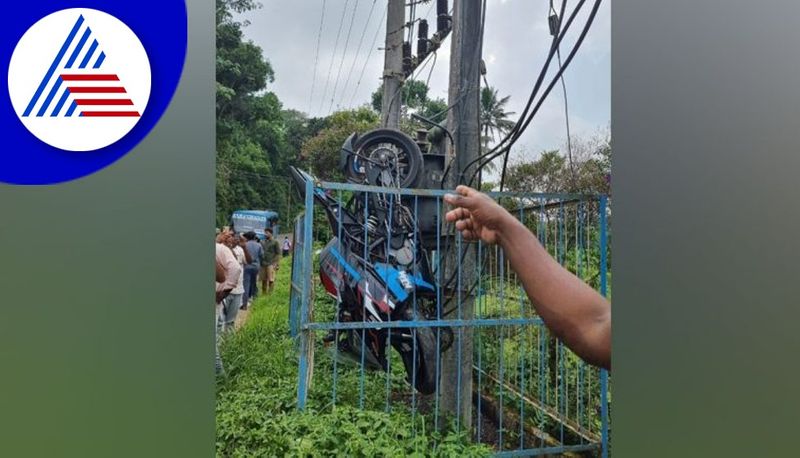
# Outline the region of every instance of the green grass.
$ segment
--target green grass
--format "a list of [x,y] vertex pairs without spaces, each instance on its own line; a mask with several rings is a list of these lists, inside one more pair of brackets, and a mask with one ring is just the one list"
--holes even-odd
[[[302,413],[296,409],[297,366],[298,358],[295,343],[288,333],[288,314],[291,259],[284,259],[277,275],[275,290],[268,296],[258,298],[252,308],[248,321],[240,330],[226,338],[221,349],[228,377],[218,383],[216,413],[217,429],[216,446],[218,456],[485,456],[492,452],[483,445],[471,444],[464,433],[452,430],[434,431],[432,418],[399,409],[384,412],[387,379],[385,373],[367,372],[364,379],[365,409],[359,410],[359,369],[343,365],[337,365],[337,403],[332,407],[332,361],[318,348],[313,385],[309,394],[308,407]],[[409,390],[400,371],[394,371],[388,382],[392,391]],[[330,305],[318,295],[318,317],[331,313]]]

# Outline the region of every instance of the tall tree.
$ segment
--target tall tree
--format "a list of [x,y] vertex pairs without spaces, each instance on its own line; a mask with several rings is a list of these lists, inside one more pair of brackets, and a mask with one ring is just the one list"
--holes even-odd
[[[497,89],[490,87],[482,87],[480,97],[480,125],[482,133],[482,144],[483,152],[487,151],[491,142],[495,141],[501,136],[509,132],[514,127],[515,122],[510,120],[508,117],[516,113],[505,110],[510,99],[510,95],[499,99]],[[491,162],[485,166],[490,170],[494,170],[495,166]]]
[[284,216],[291,212],[288,194],[291,190],[284,171],[298,152],[287,139],[286,117],[296,121],[297,115],[285,113],[277,96],[266,90],[268,84],[274,81],[274,72],[269,62],[263,57],[261,48],[244,38],[243,29],[248,23],[235,20],[234,13],[242,13],[259,7],[253,0],[216,0],[217,42],[216,78],[217,86],[217,164],[216,177],[217,223],[222,226],[229,221],[232,211],[242,208],[275,210]]
[[328,117],[325,122],[325,127],[304,143],[301,153],[301,158],[307,163],[318,178],[330,181],[342,181],[345,179],[338,170],[339,156],[342,145],[349,135],[356,133],[360,134],[378,127],[380,119],[376,113],[368,108],[363,107],[358,109],[337,112]]
[[[429,97],[429,88],[425,82],[416,80],[407,80],[402,87],[402,94],[398,94],[397,102],[402,104],[401,112],[400,129],[413,136],[415,130],[419,128],[429,128],[430,126],[420,123],[409,116],[413,113],[415,113],[437,122],[443,120],[443,116],[447,110],[447,102],[441,98],[437,98],[433,99]],[[383,90],[382,84],[371,96],[371,108],[379,114],[382,106]]]

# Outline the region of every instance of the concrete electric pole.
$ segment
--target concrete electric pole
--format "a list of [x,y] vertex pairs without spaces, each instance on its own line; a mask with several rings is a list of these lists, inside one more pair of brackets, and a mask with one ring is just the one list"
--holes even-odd
[[[481,27],[482,15],[482,2],[478,0],[454,0],[453,21],[449,82],[448,105],[452,107],[448,114],[448,128],[454,136],[455,150],[448,150],[448,160],[453,162],[454,173],[449,174],[448,186],[451,190],[458,184],[468,180],[475,166],[466,171],[467,164],[478,157],[480,150],[479,103],[479,86],[482,39]],[[472,422],[472,394],[473,332],[471,328],[460,327],[454,330],[454,343],[442,356],[442,368],[440,384],[442,410],[453,415],[463,429],[470,430]],[[476,246],[465,250],[466,241],[459,248],[455,236],[450,242],[451,247],[447,255],[447,267],[444,278],[449,279],[460,267],[461,291],[456,291],[457,282],[453,282],[454,297],[447,308],[453,308],[461,299],[460,316],[457,308],[447,319],[472,319],[474,315],[474,297],[466,297],[475,279]]]
[[405,0],[388,0],[384,69],[383,78],[383,88],[381,114],[381,123],[383,127],[399,128],[400,113],[402,98],[401,89],[405,78],[403,70],[403,48],[405,27]]

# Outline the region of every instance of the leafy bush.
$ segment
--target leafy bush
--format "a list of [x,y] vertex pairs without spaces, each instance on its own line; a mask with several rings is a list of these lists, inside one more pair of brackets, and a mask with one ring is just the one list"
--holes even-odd
[[[288,334],[288,315],[290,264],[286,258],[278,272],[275,291],[268,296],[257,299],[245,326],[225,339],[221,348],[228,376],[218,384],[216,412],[217,430],[216,447],[218,456],[418,456],[486,456],[491,453],[487,447],[470,443],[465,433],[449,428],[434,432],[432,419],[419,413],[413,416],[406,411],[383,412],[387,380],[385,373],[366,372],[364,380],[364,411],[351,406],[359,406],[359,370],[341,364],[337,369],[337,407],[331,407],[331,379],[332,363],[330,358],[318,358],[315,370],[324,375],[317,376],[309,393],[308,407],[302,413],[296,409],[297,357],[295,343]],[[406,387],[401,371],[393,371],[389,381],[392,387]],[[332,312],[321,308],[321,313]]]

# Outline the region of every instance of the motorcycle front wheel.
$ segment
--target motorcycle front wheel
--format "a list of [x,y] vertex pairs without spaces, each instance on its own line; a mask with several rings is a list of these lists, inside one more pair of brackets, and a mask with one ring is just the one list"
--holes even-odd
[[[437,346],[437,328],[423,326],[404,329],[402,334],[406,337],[392,342],[392,346],[401,356],[407,376],[407,381],[418,391],[423,394],[431,394],[436,391],[437,377],[440,371],[440,363],[437,349],[442,349],[442,333]],[[417,311],[416,317],[410,309],[407,313],[407,321],[425,321],[424,316]]]

